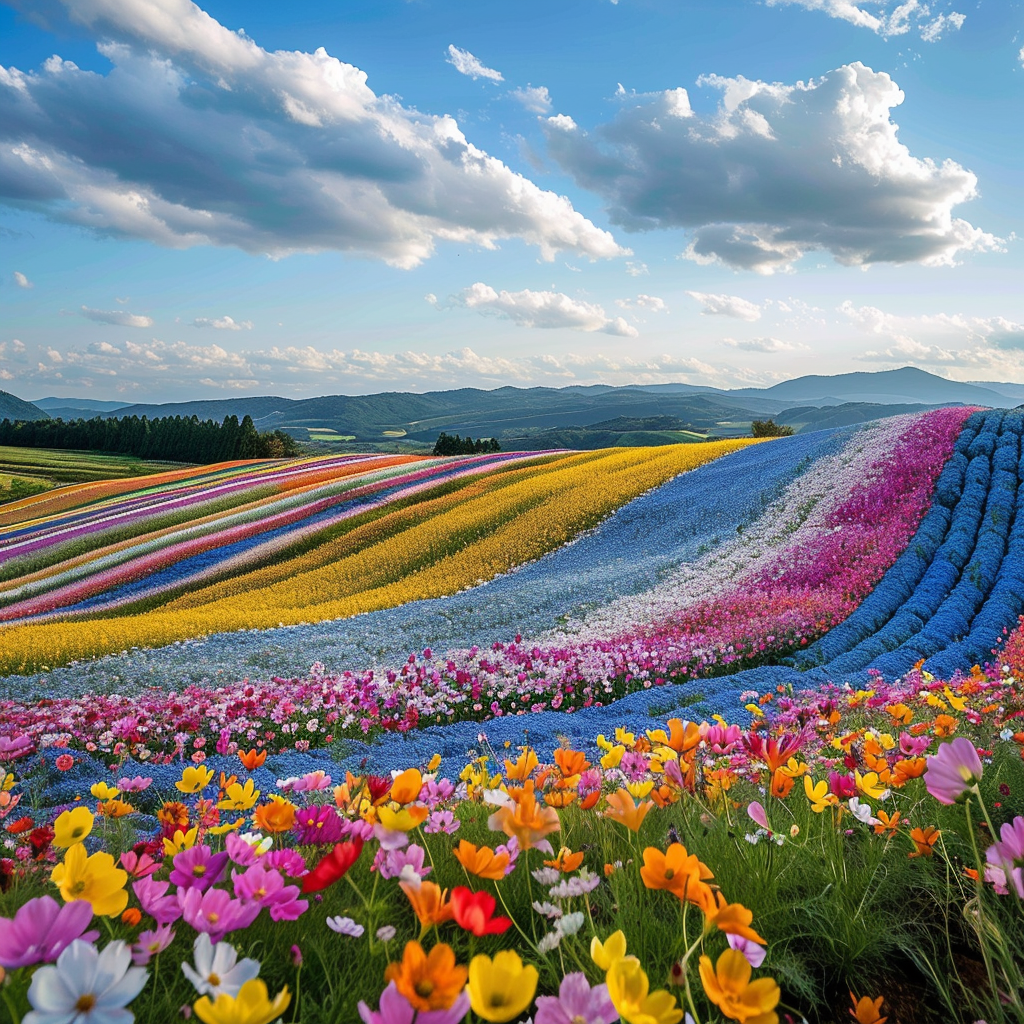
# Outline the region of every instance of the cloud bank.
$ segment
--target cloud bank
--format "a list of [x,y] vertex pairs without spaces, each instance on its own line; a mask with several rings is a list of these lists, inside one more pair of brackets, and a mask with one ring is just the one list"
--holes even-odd
[[381,259],[397,267],[414,267],[431,255],[439,239],[494,248],[501,239],[517,238],[538,247],[544,260],[565,249],[595,259],[624,254],[612,237],[577,212],[566,198],[541,189],[468,141],[452,117],[424,115],[370,89],[365,72],[325,52],[268,52],[242,33],[230,31],[188,0],[55,0],[47,6],[16,0],[31,16],[89,32],[113,66],[108,74],[91,73],[55,56],[30,73],[0,66],[0,200],[104,232],[178,248],[215,244],[278,257],[291,253],[341,250]]
[[901,142],[889,112],[903,101],[904,95],[889,75],[854,62],[809,82],[789,85],[707,75],[697,83],[721,93],[719,108],[711,117],[694,113],[684,88],[637,96],[621,93],[622,108],[614,120],[588,134],[565,116],[543,122],[551,154],[580,184],[605,198],[612,221],[630,231],[687,228],[692,238],[684,256],[699,263],[721,262],[735,268],[767,273],[788,269],[807,252],[823,249],[843,264],[901,263],[952,264],[964,253],[997,248],[1000,240],[952,214],[953,208],[976,195],[977,177],[954,161],[915,157]]

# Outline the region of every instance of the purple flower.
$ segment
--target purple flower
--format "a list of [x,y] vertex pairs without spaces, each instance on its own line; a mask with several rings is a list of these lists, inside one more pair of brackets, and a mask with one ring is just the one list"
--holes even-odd
[[741,952],[753,969],[760,967],[766,956],[766,948],[742,936],[730,933],[727,937],[728,944],[733,949]]
[[181,905],[175,895],[166,895],[170,885],[169,881],[158,881],[148,875],[133,882],[133,890],[140,903],[142,910],[161,925],[169,925],[181,918]]
[[212,888],[203,893],[194,888],[179,891],[177,898],[185,921],[197,931],[208,934],[214,943],[218,942],[229,932],[248,927],[259,914],[261,908],[259,903],[232,899],[226,891]]
[[1008,884],[1012,881],[1020,898],[1024,900],[1024,817],[1018,816],[1010,823],[1004,823],[1000,830],[1000,840],[992,844],[986,852],[986,859],[995,872],[1002,871],[1003,878],[997,888],[1004,888],[1008,891]]
[[300,810],[296,815],[294,829],[297,835],[297,840],[300,845],[333,844],[341,840],[341,820],[334,808],[328,805],[314,805]]
[[459,829],[460,823],[450,810],[435,810],[429,816],[423,827],[425,833],[432,834],[443,832],[450,835]]
[[941,803],[948,805],[958,802],[970,788],[974,787],[980,780],[983,770],[980,758],[972,742],[960,736],[948,743],[941,744],[935,754],[927,757],[924,778],[927,791]]
[[60,906],[51,896],[42,896],[30,900],[17,911],[13,919],[0,918],[0,966],[10,970],[43,962],[53,963],[63,950],[78,938],[92,943],[99,935],[98,931],[84,932],[93,917],[92,905],[88,901],[78,900]]
[[159,954],[168,947],[175,937],[175,931],[168,925],[160,925],[154,930],[147,930],[140,933],[136,942],[132,947],[132,959],[136,966],[146,966],[152,957]]
[[173,869],[169,877],[169,882],[183,888],[195,888],[202,892],[207,890],[219,880],[229,860],[229,855],[225,852],[214,854],[209,846],[202,845],[180,850],[173,858]]
[[372,1011],[365,1002],[359,1001],[358,1010],[365,1024],[411,1024],[415,1020],[416,1024],[458,1024],[469,1011],[470,999],[468,991],[464,990],[449,1009],[421,1012],[417,1016],[417,1011],[398,991],[393,981],[387,987],[380,996],[379,1011]]
[[535,1024],[610,1024],[620,1019],[609,997],[606,984],[599,984],[591,988],[584,974],[580,972],[567,974],[561,981],[558,996],[539,996],[536,1000]]

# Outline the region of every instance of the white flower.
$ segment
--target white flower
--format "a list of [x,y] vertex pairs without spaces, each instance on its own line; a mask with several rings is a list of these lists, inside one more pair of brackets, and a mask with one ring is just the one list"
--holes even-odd
[[33,974],[28,996],[32,1009],[23,1019],[23,1024],[128,1024],[135,1018],[125,1007],[142,991],[149,973],[143,968],[131,966],[131,949],[122,941],[113,941],[101,952],[84,940],[76,939],[60,954],[55,965],[42,966]]
[[213,944],[208,934],[200,933],[194,941],[195,968],[186,963],[182,963],[182,971],[200,995],[209,995],[214,1001],[221,993],[235,998],[243,984],[258,977],[260,965],[255,959],[246,958],[239,962],[236,948],[225,942]]
[[326,925],[336,933],[352,937],[361,937],[364,933],[364,927],[350,918],[341,916],[335,916],[326,918]]

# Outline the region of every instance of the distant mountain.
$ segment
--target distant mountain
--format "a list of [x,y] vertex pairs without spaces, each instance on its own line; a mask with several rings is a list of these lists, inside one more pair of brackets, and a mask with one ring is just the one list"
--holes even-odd
[[856,372],[832,376],[810,375],[783,382],[766,389],[746,389],[728,392],[730,397],[758,395],[767,398],[781,399],[820,405],[850,402],[872,402],[941,405],[946,404],[970,404],[1005,408],[1007,396],[989,388],[949,380],[913,367],[904,367],[896,370],[873,372]]
[[48,413],[34,404],[25,401],[5,391],[0,391],[0,420],[4,419],[29,421],[50,418]]

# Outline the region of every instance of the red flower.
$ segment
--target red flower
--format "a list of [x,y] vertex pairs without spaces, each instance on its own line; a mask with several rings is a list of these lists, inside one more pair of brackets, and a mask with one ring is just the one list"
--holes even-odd
[[513,924],[509,918],[501,916],[493,917],[496,904],[495,898],[485,891],[473,892],[465,886],[459,886],[452,890],[450,901],[453,911],[454,919],[459,926],[477,936],[504,933]]
[[349,841],[336,843],[331,852],[321,859],[317,866],[303,878],[302,893],[318,892],[330,886],[343,877],[360,856],[363,845],[363,840],[357,837]]

